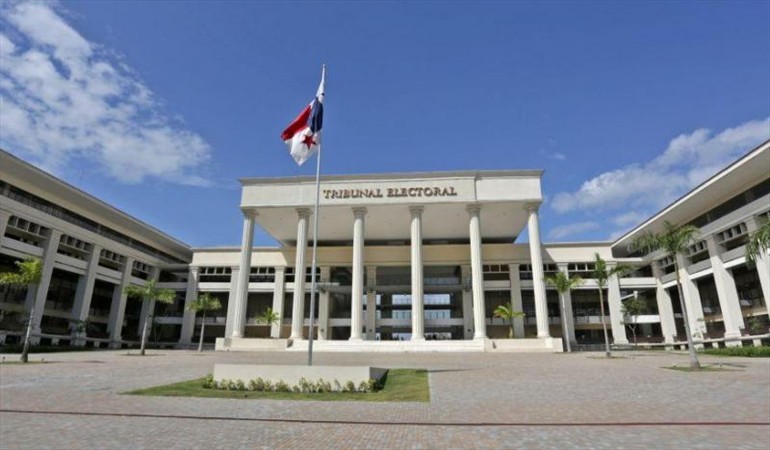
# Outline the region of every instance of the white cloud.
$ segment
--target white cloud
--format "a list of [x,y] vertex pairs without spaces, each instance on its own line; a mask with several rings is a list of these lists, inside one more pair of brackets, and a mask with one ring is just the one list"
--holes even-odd
[[555,227],[550,230],[548,234],[549,239],[556,240],[588,231],[599,229],[600,227],[598,223],[591,221],[584,222],[578,222]]
[[0,34],[0,145],[6,150],[22,154],[46,170],[60,173],[77,162],[87,161],[98,164],[106,174],[126,183],[139,183],[149,177],[182,184],[207,185],[209,181],[195,173],[211,158],[211,149],[202,137],[184,128],[180,122],[164,115],[157,100],[148,87],[105,49],[87,40],[64,20],[51,3],[7,3],[0,7],[0,23],[5,34]]
[[614,220],[619,220],[631,213],[648,215],[647,213],[661,208],[711,176],[745,153],[749,149],[770,138],[770,118],[747,122],[714,135],[709,129],[699,129],[687,134],[683,134],[671,140],[666,150],[649,162],[630,165],[616,170],[603,173],[585,182],[574,192],[562,192],[555,195],[550,206],[560,214],[577,210],[618,211],[619,215]]

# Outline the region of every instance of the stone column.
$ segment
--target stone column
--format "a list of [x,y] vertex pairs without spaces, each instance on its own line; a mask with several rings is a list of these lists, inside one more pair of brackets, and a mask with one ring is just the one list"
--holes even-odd
[[366,208],[353,208],[354,221],[353,238],[353,243],[351,301],[351,332],[349,340],[354,341],[362,340],[363,312],[363,304],[364,258],[365,220]]
[[[474,320],[473,301],[472,291],[470,287],[463,287],[462,296],[463,321],[464,339],[468,340],[473,339]],[[465,285],[471,278],[471,265],[461,265],[461,271],[462,283]]]
[[[755,268],[757,271],[764,300],[769,316],[770,314],[770,254],[766,250],[755,259]],[[761,224],[758,217],[751,217],[746,222],[748,232],[754,232],[759,228]]]
[[527,205],[528,217],[528,230],[532,269],[535,307],[536,312],[537,334],[538,338],[545,338],[550,337],[547,303],[544,281],[544,273],[541,250],[541,244],[539,232],[538,205],[536,204]]
[[663,286],[661,279],[663,274],[659,261],[654,261],[651,263],[653,274],[656,280],[656,299],[661,327],[661,331],[663,335],[665,344],[673,345],[677,333],[671,299],[667,291]]
[[474,339],[486,339],[486,333],[485,300],[484,296],[481,237],[481,230],[480,217],[481,205],[473,204],[466,207],[470,217],[469,227],[471,258],[471,279],[473,298],[474,320]]
[[228,296],[228,303],[226,315],[225,334],[225,338],[227,339],[231,338],[234,327],[236,306],[237,306],[237,294],[238,282],[240,270],[240,266],[233,266],[231,269],[231,275],[230,286]]
[[253,244],[253,237],[254,225],[257,213],[252,210],[243,210],[244,217],[241,248],[240,270],[238,272],[235,305],[233,309],[234,316],[233,319],[232,338],[242,338],[245,334],[246,315],[251,271],[251,260]]
[[[101,251],[101,247],[97,245],[92,245],[91,251],[88,257],[86,273],[79,278],[71,317],[73,321],[84,321],[88,319],[98,263]],[[74,344],[80,346],[85,345],[84,339],[87,335],[87,329],[79,333],[73,328],[72,335]]]
[[298,219],[295,268],[295,279],[293,295],[292,320],[292,325],[290,339],[303,339],[304,312],[305,300],[306,257],[308,226],[308,221],[311,214],[310,209],[304,208],[297,208]]
[[[564,300],[564,308],[562,320],[566,324],[567,332],[567,336],[571,342],[576,342],[574,316],[571,298],[571,290],[569,290],[563,294]],[[568,264],[564,263],[557,264],[559,270],[565,273],[569,278],[568,268]],[[563,299],[559,298],[560,302]]]
[[376,336],[376,327],[377,323],[376,316],[376,300],[377,294],[375,289],[374,289],[376,277],[376,266],[366,266],[367,276],[367,283],[366,296],[367,306],[366,329],[366,340],[375,340]]
[[[737,291],[732,273],[725,268],[720,256],[720,250],[718,245],[715,240],[715,236],[711,235],[706,238],[707,245],[711,263],[715,285],[717,292],[725,328],[724,337],[726,340],[731,339],[740,338],[742,330],[745,326],[739,301],[739,297]],[[728,346],[741,345],[740,341],[726,343]]]
[[[614,273],[608,280],[608,302],[613,343],[618,344],[628,344],[623,315],[622,310],[622,305],[618,275]],[[615,263],[608,263],[608,268],[614,267]]]
[[[329,328],[329,308],[330,294],[327,288],[319,291],[319,296],[318,331],[318,340],[326,340],[330,339],[331,335]],[[327,283],[330,282],[331,275],[331,267],[325,266],[320,268],[320,276],[323,281]]]
[[422,236],[421,217],[424,210],[423,206],[415,206],[410,207],[411,219],[411,295],[412,335],[411,340],[416,341],[424,340],[424,312],[423,279],[422,242]]
[[0,243],[1,243],[6,231],[9,220],[11,216],[11,213],[7,211],[1,210],[0,211]]
[[282,328],[283,318],[283,312],[285,292],[285,267],[275,267],[274,291],[273,295],[272,310],[279,316],[279,320],[277,323],[271,324],[270,335],[273,338],[280,338],[280,333]]
[[682,284],[682,289],[684,297],[684,301],[688,312],[688,317],[691,333],[697,336],[702,335],[704,338],[706,335],[706,329],[701,301],[698,289],[695,281],[691,279],[686,269],[687,263],[685,258],[681,255],[677,255],[676,257]]
[[196,311],[190,310],[189,308],[191,304],[197,300],[198,296],[199,268],[191,266],[188,272],[188,280],[186,288],[186,293],[185,297],[181,331],[179,344],[186,345],[190,345],[194,331],[196,319]]
[[120,347],[120,342],[122,339],[122,331],[127,299],[127,295],[124,290],[130,284],[131,272],[134,262],[133,258],[127,257],[125,261],[120,284],[114,287],[112,299],[108,327],[112,347]]
[[[42,277],[36,288],[29,291],[25,302],[26,311],[29,311],[34,305],[34,314],[32,320],[32,335],[38,335],[41,331],[40,326],[42,319],[53,270],[57,253],[58,247],[62,233],[60,231],[52,229],[43,247],[42,268]],[[33,344],[39,343],[39,336],[34,336],[29,340]]]

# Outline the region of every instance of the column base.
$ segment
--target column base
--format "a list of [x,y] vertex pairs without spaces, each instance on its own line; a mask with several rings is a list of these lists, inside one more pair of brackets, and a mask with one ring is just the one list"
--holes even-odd
[[352,336],[347,340],[352,341],[363,341],[363,338],[360,336]]
[[487,336],[485,335],[474,335],[473,340],[486,340],[487,338]]
[[551,338],[550,334],[546,333],[542,334],[538,334],[537,337],[538,338]]
[[425,340],[424,336],[412,336],[410,339],[410,341],[425,341]]

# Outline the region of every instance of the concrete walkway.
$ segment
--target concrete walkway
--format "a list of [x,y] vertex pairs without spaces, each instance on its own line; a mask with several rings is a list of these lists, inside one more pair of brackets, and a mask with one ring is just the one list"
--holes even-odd
[[702,357],[703,363],[727,362],[736,371],[687,373],[660,368],[687,365],[687,354],[629,353],[627,358],[607,360],[599,354],[352,354],[316,353],[315,364],[371,365],[389,367],[417,367],[430,369],[431,403],[379,403],[171,398],[119,395],[129,390],[202,377],[211,372],[214,363],[304,364],[307,355],[294,353],[199,353],[182,351],[151,351],[158,356],[141,357],[106,351],[31,356],[33,361],[42,357],[52,364],[0,365],[0,449],[33,448],[453,448],[699,448],[770,449],[770,359]]

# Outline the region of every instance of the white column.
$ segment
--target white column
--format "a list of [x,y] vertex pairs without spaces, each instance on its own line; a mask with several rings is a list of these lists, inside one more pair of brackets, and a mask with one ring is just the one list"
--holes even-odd
[[538,338],[545,338],[550,337],[547,304],[544,281],[544,273],[541,250],[541,244],[539,230],[538,205],[534,204],[527,205],[528,217],[528,231],[533,279],[534,297],[536,314],[537,332]]
[[238,282],[236,292],[236,303],[233,311],[234,315],[232,334],[232,338],[240,338],[244,336],[245,332],[246,314],[248,298],[251,267],[251,259],[253,244],[253,235],[255,219],[257,214],[254,210],[243,210],[244,217],[241,248],[241,252],[240,269],[238,273]]
[[[769,316],[770,314],[770,252],[765,251],[755,258],[755,267],[757,271],[764,301]],[[751,217],[746,222],[748,232],[753,232],[757,230],[760,225],[758,217]]]
[[[462,293],[463,324],[464,330],[464,339],[468,340],[473,339],[474,320],[473,303],[473,299],[472,292],[470,287],[464,287]],[[471,279],[471,265],[461,265],[461,271],[462,283],[464,284]]]
[[663,274],[659,261],[652,261],[652,267],[653,275],[656,281],[656,298],[661,328],[661,332],[664,338],[664,343],[672,345],[676,338],[677,332],[671,299],[661,280]]
[[[712,235],[706,238],[707,245],[710,258],[713,276],[723,318],[725,331],[724,338],[727,339],[739,338],[741,335],[741,330],[745,327],[739,302],[739,298],[732,273],[725,268],[720,256],[720,250],[714,236]],[[736,344],[740,345],[740,341],[726,345]]]
[[[137,328],[137,333],[140,337],[143,331],[143,330],[146,325],[148,310],[150,315],[149,319],[154,321],[155,314],[156,300],[152,300],[150,301],[143,301],[141,307],[139,324]],[[153,280],[157,281],[159,277],[159,272],[160,272],[158,268],[154,268],[149,280]],[[127,266],[130,274],[133,267],[133,263],[131,266]],[[149,340],[149,334],[148,337]]]
[[377,323],[376,316],[376,298],[377,294],[375,289],[374,289],[376,277],[376,266],[366,266],[367,276],[367,283],[366,296],[367,306],[366,329],[366,340],[375,340],[376,334],[376,327]]
[[293,297],[291,339],[303,339],[304,310],[305,302],[306,257],[308,226],[308,221],[311,213],[310,209],[302,208],[297,209],[298,218],[295,269],[295,279]]
[[[42,275],[41,280],[34,291],[34,296],[29,292],[27,296],[27,300],[25,305],[28,313],[33,305],[34,307],[34,313],[32,321],[32,334],[39,334],[41,331],[40,326],[44,311],[46,301],[58,248],[62,232],[52,229],[44,245],[44,249],[42,261]],[[33,344],[37,344],[40,338],[36,336],[30,339]]]
[[283,311],[285,292],[285,267],[275,267],[275,274],[273,298],[272,305],[272,309],[279,317],[279,322],[271,324],[270,335],[273,338],[280,338],[280,333],[282,328],[283,318]]
[[[330,339],[331,335],[329,328],[329,308],[330,294],[327,289],[323,289],[319,293],[318,334],[318,340],[326,340]],[[330,277],[331,269],[328,265],[320,268],[320,278],[325,282],[330,282]]]
[[[88,257],[86,273],[79,278],[71,317],[73,321],[84,321],[88,318],[95,280],[96,271],[100,257],[101,247],[97,245],[92,245],[91,251]],[[87,329],[80,333],[73,329],[72,332],[73,342],[77,345],[85,345],[84,339],[87,335]]]
[[469,227],[471,258],[471,279],[473,298],[474,322],[474,339],[486,339],[486,333],[485,300],[484,295],[482,261],[481,234],[480,214],[481,206],[477,204],[473,204],[466,207],[469,214]]
[[0,245],[2,242],[2,240],[5,234],[10,217],[11,217],[11,213],[7,211],[1,210],[0,211]]
[[353,234],[353,258],[351,296],[351,333],[349,339],[355,341],[362,340],[363,311],[362,302],[363,302],[364,258],[365,220],[366,208],[353,208],[354,221]]
[[691,279],[686,269],[687,263],[685,258],[681,255],[677,255],[676,259],[678,264],[684,298],[684,302],[687,309],[691,333],[697,336],[706,336],[706,328],[699,291],[694,280]]
[[420,206],[409,207],[411,215],[411,295],[412,335],[411,340],[418,341],[424,340],[424,318],[423,275],[422,248],[422,237],[421,216],[424,208]]
[[231,276],[229,292],[225,330],[225,338],[228,339],[233,337],[232,335],[235,323],[236,310],[238,294],[238,287],[240,270],[240,266],[233,266],[231,269]]
[[131,270],[134,262],[133,258],[128,257],[125,261],[120,284],[114,287],[108,325],[108,330],[110,334],[111,345],[115,347],[121,347],[118,341],[122,341],[122,333],[127,297],[124,289],[130,284]]
[[190,345],[193,337],[196,319],[196,312],[189,309],[190,305],[197,300],[198,296],[199,268],[190,266],[188,273],[188,279],[185,297],[181,331],[179,343],[185,345]]
[[[567,290],[563,295],[564,303],[564,308],[562,320],[566,323],[567,332],[567,336],[571,342],[576,342],[574,316],[571,298],[571,290]],[[557,264],[559,270],[565,273],[569,278],[568,268],[568,264],[564,263]]]
[[[622,305],[619,282],[617,273],[608,279],[608,302],[613,343],[618,344],[628,344],[623,317],[622,309]],[[613,268],[615,263],[608,263],[608,267]]]

